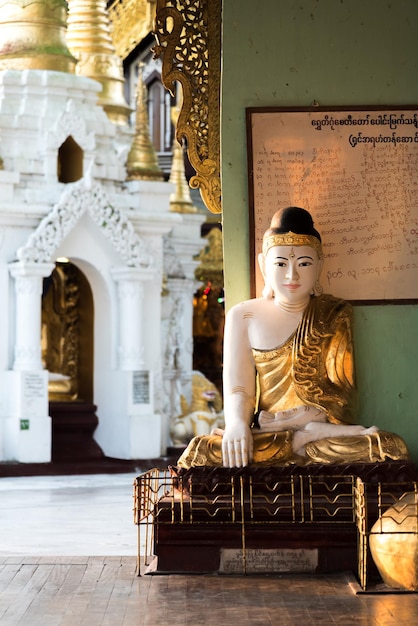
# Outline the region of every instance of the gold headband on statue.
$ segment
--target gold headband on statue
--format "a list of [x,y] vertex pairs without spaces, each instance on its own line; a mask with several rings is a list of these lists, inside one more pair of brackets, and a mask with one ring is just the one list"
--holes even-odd
[[291,232],[268,235],[263,242],[263,254],[266,255],[269,249],[275,246],[309,246],[315,249],[318,255],[319,259],[323,258],[322,246],[320,240],[316,237],[312,235],[298,234]]

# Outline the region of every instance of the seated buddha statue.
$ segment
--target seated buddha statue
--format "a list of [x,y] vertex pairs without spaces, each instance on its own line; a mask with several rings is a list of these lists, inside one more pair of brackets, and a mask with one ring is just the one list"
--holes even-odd
[[251,464],[265,466],[281,466],[290,464],[375,462],[409,459],[406,443],[396,434],[382,431],[375,427],[356,424],[357,413],[352,331],[352,306],[342,299],[323,294],[319,280],[323,262],[321,238],[308,211],[297,207],[289,207],[275,213],[263,239],[262,251],[258,259],[265,284],[262,297],[251,299],[234,306],[227,314],[224,335],[224,367],[223,376],[225,428],[191,440],[178,462],[179,467],[187,468],[201,466],[243,467]]

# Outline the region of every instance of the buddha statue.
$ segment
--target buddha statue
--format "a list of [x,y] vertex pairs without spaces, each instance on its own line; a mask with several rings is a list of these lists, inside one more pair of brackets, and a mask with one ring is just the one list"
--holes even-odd
[[398,435],[382,431],[373,425],[365,426],[356,423],[357,412],[352,331],[352,307],[348,302],[322,292],[319,280],[323,262],[321,238],[308,211],[297,207],[289,207],[275,213],[263,239],[262,251],[258,259],[265,284],[262,297],[251,299],[235,306],[227,313],[224,334],[224,363],[223,380],[225,429],[216,429],[209,435],[193,438],[178,461],[178,466],[184,468],[203,466],[243,467],[251,464],[265,466],[307,465],[314,463],[334,464],[409,459],[406,443]]

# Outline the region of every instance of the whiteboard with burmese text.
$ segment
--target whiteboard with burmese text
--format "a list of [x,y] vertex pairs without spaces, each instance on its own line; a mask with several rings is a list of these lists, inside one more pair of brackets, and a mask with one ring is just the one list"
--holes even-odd
[[263,285],[256,258],[261,249],[262,236],[276,210],[288,206],[297,206],[308,209],[323,240],[324,264],[321,280],[324,291],[353,302],[376,301],[410,301],[418,299],[418,106],[397,108],[335,108],[311,107],[302,109],[250,108],[246,110],[247,123],[252,281],[252,295],[260,296]]

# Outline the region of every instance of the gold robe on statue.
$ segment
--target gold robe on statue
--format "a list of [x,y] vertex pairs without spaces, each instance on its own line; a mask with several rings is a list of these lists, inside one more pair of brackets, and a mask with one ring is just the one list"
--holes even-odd
[[[316,407],[325,412],[328,422],[336,424],[355,424],[356,411],[353,349],[352,336],[352,307],[346,302],[328,294],[312,298],[294,334],[284,345],[272,350],[252,350],[258,384],[258,411],[263,410],[272,413],[306,405]],[[373,462],[409,459],[406,443],[396,434],[380,431],[372,434],[321,439],[305,445],[305,457],[294,454],[292,446],[293,431],[289,430],[274,433],[260,432],[255,424],[253,428],[254,448],[253,464],[268,466],[291,464]],[[178,466],[185,468],[200,466],[222,466],[221,435],[194,437],[178,462]]]

